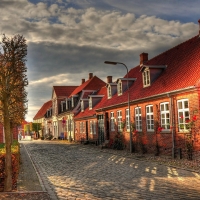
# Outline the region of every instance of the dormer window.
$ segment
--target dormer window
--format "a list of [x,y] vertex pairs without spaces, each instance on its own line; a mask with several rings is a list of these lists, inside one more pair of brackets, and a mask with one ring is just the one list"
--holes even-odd
[[150,86],[150,72],[148,68],[146,68],[143,72],[143,83],[144,87]]
[[141,68],[143,79],[143,87],[147,87],[151,85],[162,73],[167,67],[166,65],[142,65]]
[[92,98],[90,96],[89,101],[89,110],[93,109],[92,108]]
[[108,83],[106,87],[107,87],[107,98],[110,99],[111,99],[113,95],[115,95],[118,89],[117,90],[118,86],[118,83]]
[[111,98],[112,96],[111,90],[111,86],[109,84],[108,89],[108,98]]
[[122,82],[123,81],[119,80],[118,85],[118,95],[122,95]]
[[74,107],[74,98],[72,96],[71,101],[72,107]]
[[81,112],[85,111],[84,110],[84,101],[82,99],[81,104]]

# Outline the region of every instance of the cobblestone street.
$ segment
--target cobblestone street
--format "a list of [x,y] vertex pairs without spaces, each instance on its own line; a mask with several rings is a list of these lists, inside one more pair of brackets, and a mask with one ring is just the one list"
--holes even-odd
[[107,200],[116,199],[171,199],[200,199],[200,175],[197,173],[158,164],[149,161],[133,159],[133,158],[125,156],[118,151],[115,154],[101,151],[99,148],[85,145],[69,144],[62,144],[56,141],[31,141],[24,144],[32,159],[39,174],[43,186],[47,191],[52,199],[66,200],[71,199],[81,200],[88,199],[103,199]]

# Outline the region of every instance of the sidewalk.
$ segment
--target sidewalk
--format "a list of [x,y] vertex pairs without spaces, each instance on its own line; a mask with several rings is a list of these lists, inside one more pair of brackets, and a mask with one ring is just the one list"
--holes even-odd
[[19,174],[17,187],[17,191],[13,192],[4,192],[0,193],[0,199],[3,200],[50,200],[50,198],[48,194],[42,186],[40,179],[37,175],[37,172],[24,145],[25,142],[20,142],[20,169]]

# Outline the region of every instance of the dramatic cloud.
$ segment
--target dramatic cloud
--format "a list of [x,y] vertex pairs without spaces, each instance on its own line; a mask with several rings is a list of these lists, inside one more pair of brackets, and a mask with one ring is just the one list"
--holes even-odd
[[[121,1],[107,0],[97,1],[85,0],[82,1],[74,0],[41,1],[37,0],[16,0],[10,1],[4,0],[0,2],[0,10],[1,14],[0,23],[0,33],[6,33],[6,35],[23,34],[27,40],[28,46],[28,55],[27,59],[29,86],[28,87],[29,111],[27,119],[31,120],[41,106],[52,97],[52,85],[80,85],[82,77],[87,79],[90,72],[106,81],[106,76],[112,75],[114,80],[125,75],[126,71],[122,66],[109,67],[104,64],[104,60],[109,60],[125,62],[129,69],[139,64],[139,54],[143,52],[149,53],[150,58],[198,34],[197,17],[194,21],[189,19],[195,18],[198,13],[197,5],[190,3],[190,7],[187,1],[170,3],[164,2],[160,3],[154,0],[150,1],[128,0]],[[187,14],[179,10],[187,10]]]

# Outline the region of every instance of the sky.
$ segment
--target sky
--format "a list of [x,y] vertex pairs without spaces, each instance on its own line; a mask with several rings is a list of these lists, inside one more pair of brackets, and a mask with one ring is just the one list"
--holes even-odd
[[112,66],[103,64],[105,60],[121,62],[126,64],[129,70],[139,64],[139,55],[143,52],[148,53],[150,59],[184,41],[197,35],[199,30],[198,19],[200,19],[200,0],[167,0],[163,1],[159,0],[0,0],[0,35],[5,34],[11,37],[17,34],[21,34],[26,38],[28,47],[27,62],[27,75],[29,84],[26,89],[28,93],[28,112],[26,116],[26,121],[32,121],[34,116],[44,103],[50,100],[52,96],[52,87],[56,85],[80,85],[83,78],[88,79],[88,74],[92,73],[106,82],[106,76],[113,76],[113,81],[126,74],[126,70],[123,65]]

